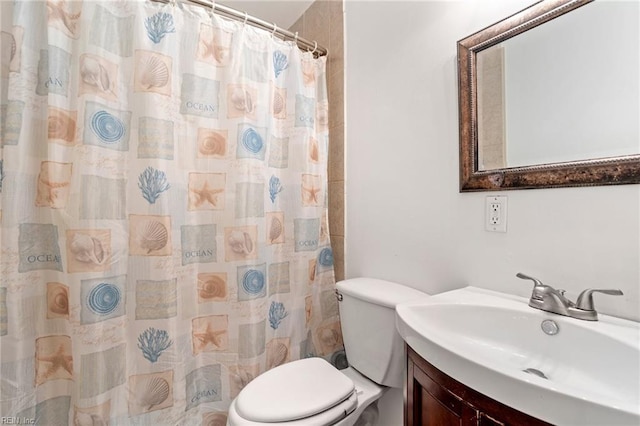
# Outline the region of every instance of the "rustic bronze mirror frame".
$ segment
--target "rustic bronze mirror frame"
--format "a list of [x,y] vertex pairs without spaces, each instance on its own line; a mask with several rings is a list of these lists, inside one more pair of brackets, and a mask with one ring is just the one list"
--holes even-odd
[[594,0],[545,0],[535,4],[528,8],[457,42],[459,106],[460,168],[460,192],[583,186],[631,184],[640,183],[640,154],[549,164],[497,169],[482,171],[478,167],[478,143],[477,82],[476,57],[477,53],[593,1]]

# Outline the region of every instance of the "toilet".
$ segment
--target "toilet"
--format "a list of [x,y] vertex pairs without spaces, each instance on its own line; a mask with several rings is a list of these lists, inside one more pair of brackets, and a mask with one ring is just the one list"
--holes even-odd
[[336,286],[344,345],[349,365],[347,369],[339,370],[322,358],[307,358],[281,365],[262,374],[245,386],[231,403],[227,421],[229,426],[331,426],[373,425],[378,414],[375,402],[391,387],[400,389],[403,385],[405,360],[404,345],[395,325],[395,308],[397,304],[426,297],[425,293],[396,283],[370,278],[356,278],[338,282]]

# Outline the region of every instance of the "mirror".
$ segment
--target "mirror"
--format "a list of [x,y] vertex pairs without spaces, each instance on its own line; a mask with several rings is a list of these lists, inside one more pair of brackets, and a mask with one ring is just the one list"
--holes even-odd
[[545,0],[458,42],[458,66],[460,122],[460,192],[473,191],[640,183],[640,40],[639,31],[640,3],[627,1]]

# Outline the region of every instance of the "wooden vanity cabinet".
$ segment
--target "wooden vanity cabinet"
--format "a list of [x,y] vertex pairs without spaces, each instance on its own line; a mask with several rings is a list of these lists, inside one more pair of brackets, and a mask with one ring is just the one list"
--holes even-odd
[[516,410],[490,398],[466,386],[445,374],[426,361],[406,344],[407,360],[406,392],[404,407],[404,422],[405,426],[529,426],[541,426],[550,424]]

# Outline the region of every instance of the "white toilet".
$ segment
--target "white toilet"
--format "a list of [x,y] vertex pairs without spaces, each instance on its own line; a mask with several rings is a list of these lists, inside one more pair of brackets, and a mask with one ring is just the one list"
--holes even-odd
[[232,402],[228,415],[228,426],[274,426],[278,425],[295,426],[350,426],[356,424],[372,424],[368,419],[377,415],[377,407],[371,405],[390,387],[402,388],[405,361],[403,342],[395,327],[395,306],[400,303],[426,297],[425,293],[399,284],[368,278],[357,278],[337,282],[337,292],[344,344],[350,368],[338,370],[322,358],[310,358],[298,360],[279,366],[264,373],[249,383]]

